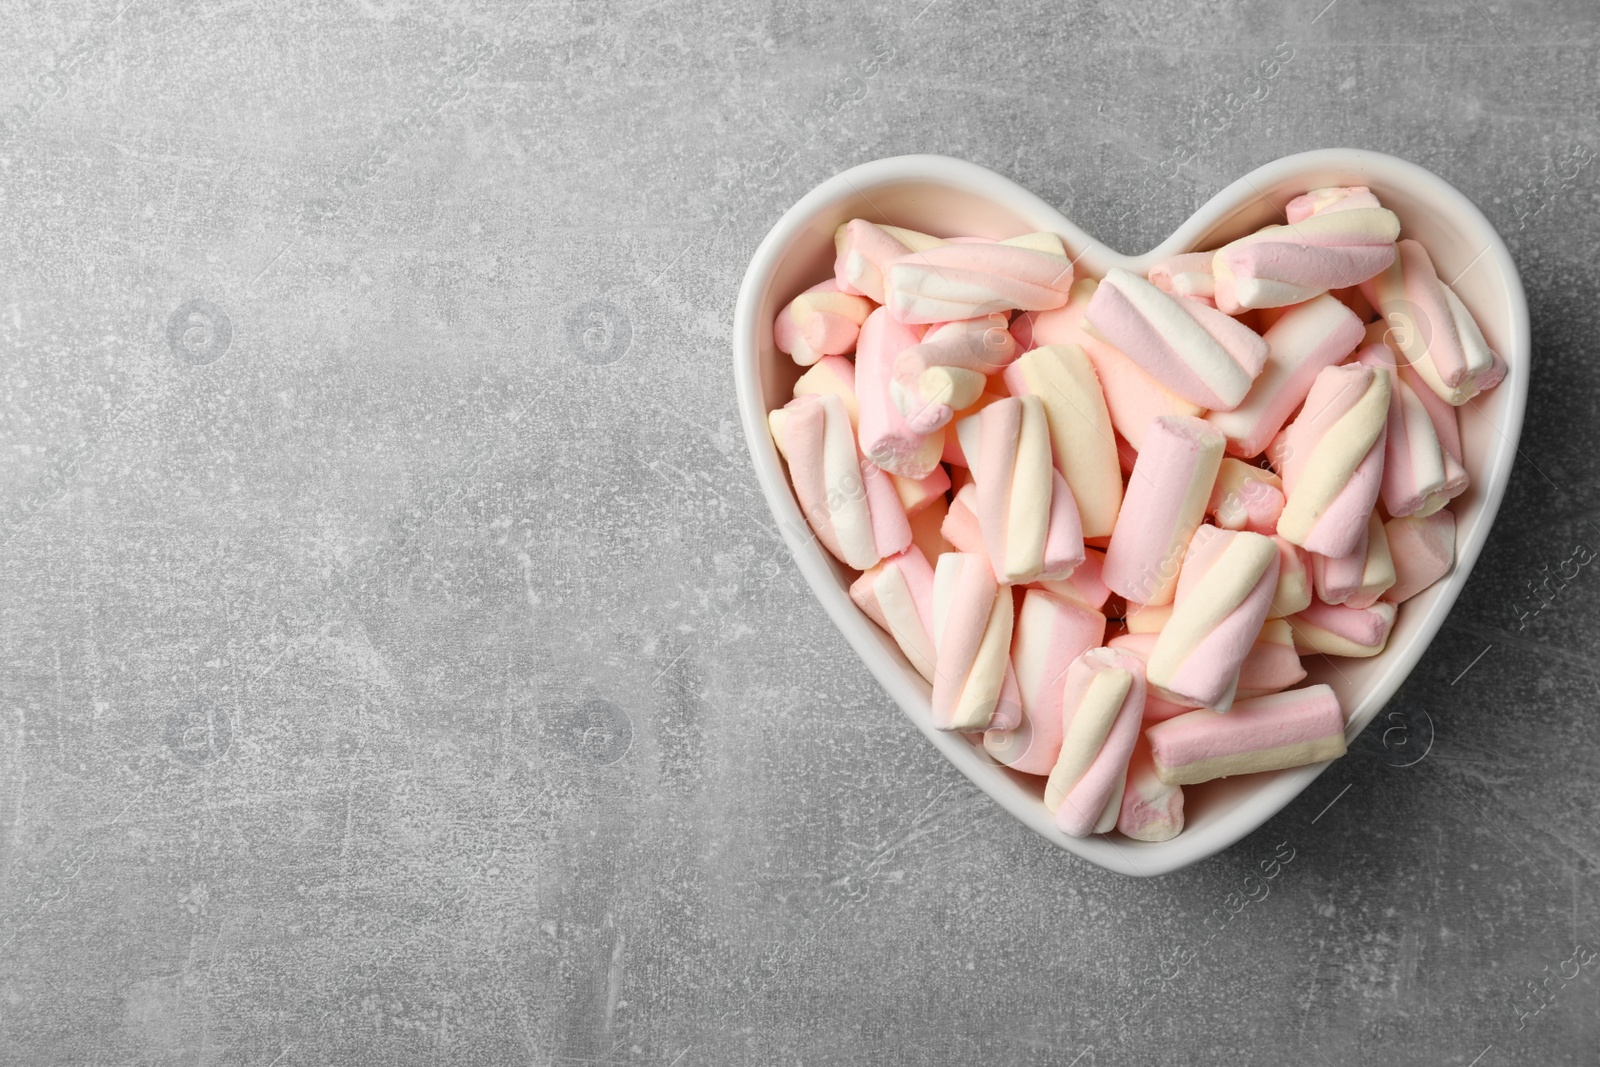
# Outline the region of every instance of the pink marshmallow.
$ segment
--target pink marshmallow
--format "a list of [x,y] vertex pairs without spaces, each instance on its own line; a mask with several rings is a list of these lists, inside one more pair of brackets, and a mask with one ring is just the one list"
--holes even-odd
[[1358,365],[1329,366],[1318,374],[1300,414],[1286,430],[1280,460],[1287,501],[1278,523],[1277,534],[1307,550],[1334,557],[1349,555],[1364,532],[1381,486],[1391,376],[1384,370]]
[[887,475],[860,457],[843,403],[837,395],[803,395],[768,416],[775,442],[787,462],[799,506],[820,543],[838,559],[857,570],[867,570],[883,558],[898,553],[910,543],[911,529],[895,488]]
[[1394,261],[1399,222],[1393,212],[1358,198],[1327,198],[1313,208],[1313,202],[1302,197],[1295,214],[1312,207],[1312,211],[1284,225],[1269,226],[1226,245],[1212,255],[1216,306],[1231,315],[1250,308],[1268,308],[1301,303],[1327,291],[1351,286],[1377,275]]
[[1123,503],[1107,551],[1103,580],[1111,590],[1136,603],[1160,605],[1172,601],[1184,554],[1209,502],[1221,461],[1224,443],[1222,434],[1202,419],[1164,415],[1151,424],[1129,480]]
[[934,727],[944,731],[967,731],[987,729],[993,721],[1011,670],[1009,653],[1014,621],[1011,588],[998,586],[984,557],[961,553],[947,553],[939,557],[935,567],[933,636],[935,645],[935,669],[931,699]]
[[1239,682],[1240,668],[1256,641],[1269,610],[1278,575],[1278,550],[1271,538],[1260,534],[1199,526],[1183,563],[1172,614],[1152,649],[1146,671],[1148,685],[1170,700],[1225,710],[1231,705]]
[[926,435],[912,429],[892,400],[891,387],[894,362],[900,352],[918,342],[915,332],[889,317],[880,307],[871,313],[863,324],[857,346],[856,379],[861,450],[871,462],[887,472],[914,479],[927,477],[939,463],[944,448],[942,429]]
[[1096,648],[1083,653],[1068,667],[1063,696],[1063,735],[1061,751],[1046,783],[1045,804],[1055,813],[1057,829],[1071,836],[1080,837],[1113,829],[1120,810],[1127,767],[1141,728],[1145,689],[1142,665],[1134,658],[1110,648]]
[[1226,714],[1203,708],[1150,727],[1146,732],[1158,777],[1168,784],[1189,785],[1229,776],[1295,767],[1329,760],[1345,754],[1344,718],[1335,694],[1327,684],[1240,701]]
[[780,311],[774,323],[774,341],[779,351],[789,354],[798,365],[809,366],[824,356],[845,354],[854,350],[860,327],[874,306],[862,296],[843,293],[831,278],[807,290],[798,296]]
[[949,242],[896,259],[886,270],[885,305],[892,316],[902,323],[940,323],[1018,309],[1043,310],[1064,305],[1073,277],[1072,265],[1058,236],[1046,234],[1033,234],[998,242]]
[[1250,328],[1207,305],[1165,293],[1150,282],[1119,268],[1112,268],[1096,290],[1086,309],[1084,324],[1094,335],[1119,349],[1146,372],[1183,398],[1206,409],[1229,410],[1245,399],[1254,378],[1261,372],[1268,354],[1268,344]]
[[932,635],[934,572],[921,550],[912,545],[903,552],[887,559],[862,574],[851,586],[849,591],[852,601],[882,629],[892,637],[913,667],[928,681],[934,681],[935,651]]

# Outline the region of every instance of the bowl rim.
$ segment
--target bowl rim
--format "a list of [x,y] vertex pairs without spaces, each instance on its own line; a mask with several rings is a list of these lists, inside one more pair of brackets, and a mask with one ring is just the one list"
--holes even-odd
[[1162,242],[1141,255],[1125,255],[1110,249],[1031,191],[977,163],[935,154],[901,155],[858,164],[823,181],[785,211],[758,246],[742,279],[736,304],[733,347],[736,403],[757,479],[783,539],[812,592],[855,653],[912,723],[970,782],[1032,830],[1071,853],[1117,873],[1145,877],[1169,873],[1216,854],[1258,829],[1302,793],[1333,761],[1277,772],[1229,818],[1160,843],[1133,842],[1102,835],[1074,839],[1055,829],[1051,815],[1035,800],[989,786],[999,767],[962,737],[937,731],[923,712],[927,699],[911,685],[902,667],[885,651],[873,625],[841,589],[826,553],[809,533],[767,427],[761,378],[758,312],[768,283],[790,245],[821,211],[876,188],[910,182],[935,185],[980,196],[1027,219],[1036,229],[1060,233],[1089,275],[1101,276],[1110,265],[1143,273],[1155,261],[1186,250],[1216,224],[1267,187],[1298,176],[1331,171],[1354,172],[1423,189],[1431,200],[1484,240],[1485,251],[1506,281],[1507,320],[1503,419],[1484,418],[1500,432],[1483,478],[1479,480],[1481,531],[1457,548],[1455,564],[1408,644],[1397,649],[1351,714],[1346,740],[1353,740],[1399,689],[1433,641],[1471,573],[1497,517],[1518,451],[1530,374],[1531,332],[1524,286],[1503,237],[1470,199],[1439,175],[1404,159],[1363,149],[1326,148],[1293,154],[1265,163],[1218,191]]

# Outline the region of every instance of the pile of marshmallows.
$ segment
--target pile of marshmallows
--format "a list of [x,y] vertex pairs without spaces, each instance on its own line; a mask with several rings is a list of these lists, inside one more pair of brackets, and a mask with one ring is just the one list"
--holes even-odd
[[1064,834],[1119,832],[1137,840],[1166,841],[1183,829],[1183,784],[1334,759],[1345,751],[1343,710],[1328,685],[1305,686],[1301,652],[1365,658],[1383,650],[1400,604],[1444,575],[1454,563],[1454,517],[1443,507],[1468,486],[1455,407],[1502,380],[1506,367],[1418,242],[1399,239],[1400,221],[1365,187],[1315,189],[1287,205],[1287,225],[1271,225],[1211,252],[1172,256],[1141,277],[1121,269],[1078,282],[1060,237],[1042,232],[1001,241],[940,237],[855,219],[837,230],[835,276],[799,295],[776,316],[774,342],[806,370],[768,424],[817,541],[859,575],[849,594],[931,684],[934,724],[973,736],[999,764],[1046,779],[1043,798]]

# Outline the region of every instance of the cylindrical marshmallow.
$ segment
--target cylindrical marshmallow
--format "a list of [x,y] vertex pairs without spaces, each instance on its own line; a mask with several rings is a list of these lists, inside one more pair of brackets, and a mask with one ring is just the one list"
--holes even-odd
[[1277,533],[1292,543],[1327,556],[1344,556],[1351,552],[1364,531],[1381,485],[1391,377],[1388,372],[1356,364],[1326,368],[1317,375],[1300,415],[1286,428],[1281,463],[1287,502],[1279,519]]
[[906,548],[912,533],[896,491],[888,476],[860,456],[843,402],[836,394],[802,396],[769,414],[769,426],[776,444],[786,460],[799,506],[820,543],[847,566],[863,571]]
[[862,296],[841,292],[836,282],[830,279],[803,292],[781,310],[774,323],[774,341],[779,351],[786,353],[800,366],[810,366],[824,356],[845,354],[854,351],[860,327],[873,308],[873,304]]
[[1172,601],[1184,553],[1203,517],[1213,490],[1225,441],[1221,433],[1200,418],[1163,415],[1147,430],[1144,444],[1135,463],[1108,548],[1103,579],[1109,588],[1134,603],[1159,605]]
[[1284,311],[1263,336],[1270,350],[1265,364],[1242,403],[1230,411],[1211,411],[1206,418],[1227,436],[1229,454],[1247,458],[1260,454],[1306,397],[1317,375],[1326,367],[1337,364],[1357,348],[1365,333],[1359,317],[1331,296],[1323,295]]
[[1170,699],[1225,711],[1231,705],[1239,682],[1240,667],[1252,648],[1266,618],[1277,583],[1279,551],[1271,538],[1260,534],[1202,526],[1197,529],[1181,572],[1171,617],[1161,629],[1147,665],[1146,678],[1153,690]]
[[1410,239],[1398,242],[1399,255],[1388,269],[1364,285],[1363,290],[1389,327],[1389,338],[1437,395],[1458,406],[1504,379],[1507,368],[1502,358],[1490,349],[1473,317],[1449,286],[1439,279],[1429,254],[1421,244]]
[[1301,303],[1327,291],[1352,286],[1384,270],[1394,260],[1399,221],[1393,212],[1383,208],[1363,189],[1364,195],[1325,200],[1314,208],[1303,199],[1300,206],[1312,210],[1286,225],[1271,225],[1224,246],[1213,254],[1213,268],[1216,307],[1232,315],[1249,308],[1269,308]]
[[[1391,375],[1391,393],[1385,438],[1385,458],[1380,492],[1386,512],[1395,517],[1433,513],[1467,488],[1466,471],[1445,453],[1434,427],[1434,419],[1421,399],[1397,372],[1393,349],[1383,343],[1364,346],[1356,358],[1359,363],[1388,371]],[[1454,408],[1446,404],[1453,417]]]
[[860,219],[854,219],[840,226],[835,232],[835,280],[842,292],[862,294],[880,304],[885,300],[885,285],[883,273],[891,262],[913,252],[920,252],[945,243],[942,239],[899,227],[883,226]]
[[932,713],[936,729],[951,731],[983,730],[991,725],[1010,669],[1009,655],[1014,618],[1011,588],[998,586],[985,558],[965,553],[947,553],[939,557],[935,566],[934,607],[935,674],[932,686]]
[[1254,378],[1261,372],[1268,353],[1267,343],[1250,328],[1207,305],[1165,293],[1150,282],[1121,268],[1112,268],[1100,284],[1087,307],[1084,322],[1086,329],[1120,350],[1154,378],[1185,399],[1206,409],[1229,410],[1245,399]]
[[895,641],[913,667],[928,681],[933,682],[936,657],[932,635],[933,623],[934,572],[921,550],[914,545],[866,571],[850,586],[851,600]]
[[861,452],[874,464],[888,472],[915,479],[927,477],[939,463],[944,448],[942,428],[926,435],[913,430],[894,403],[891,391],[894,362],[900,352],[918,342],[913,330],[889,317],[881,307],[871,313],[863,324],[857,345],[856,380]]
[[1109,537],[1124,495],[1116,442],[1107,403],[1092,364],[1081,346],[1069,345],[1048,345],[1026,352],[1005,370],[1004,379],[1013,396],[1037,395],[1047,415],[1054,462],[1072,491],[1086,538]]
[[986,549],[997,579],[1006,584],[1066,577],[1084,558],[1082,531],[1072,494],[1053,466],[1046,413],[1038,396],[1005,397],[956,425],[976,487],[976,512]]
[[1103,642],[1106,620],[1100,613],[1036,588],[1025,591],[1015,624],[1011,654],[1018,686],[1022,716],[1017,728],[1006,730],[992,728],[984,734],[984,749],[999,762],[1026,774],[1047,775],[1058,758],[1062,737],[1062,700],[1067,670],[1074,659]]
[[1008,329],[1006,315],[995,313],[986,317],[934,325],[923,335],[920,342],[900,351],[896,357],[891,382],[891,397],[913,431],[927,434],[948,423],[955,412],[970,407],[983,393],[989,376],[1000,372],[1015,360],[1019,349]]
[[1128,655],[1106,647],[1083,652],[1068,668],[1063,695],[1063,737],[1059,756],[1047,780],[1044,797],[1046,806],[1055,813],[1057,828],[1071,836],[1080,837],[1112,828],[1120,811],[1125,773],[1141,727],[1145,690],[1142,664]]
[[1340,605],[1331,605],[1314,600],[1308,608],[1287,620],[1294,635],[1298,651],[1357,658],[1374,656],[1383,651],[1395,619],[1395,604],[1382,601],[1363,609]]
[[1189,785],[1220,778],[1307,765],[1337,758],[1345,753],[1344,718],[1334,691],[1324,683],[1306,688],[1240,701],[1226,714],[1203,708],[1150,727],[1145,731],[1159,779],[1170,784]]
[[997,242],[982,241],[950,242],[902,257],[890,264],[886,272],[885,307],[901,323],[940,323],[1018,309],[1041,310],[1059,307],[1066,302],[1073,275],[1072,264],[1058,235],[1038,232]]

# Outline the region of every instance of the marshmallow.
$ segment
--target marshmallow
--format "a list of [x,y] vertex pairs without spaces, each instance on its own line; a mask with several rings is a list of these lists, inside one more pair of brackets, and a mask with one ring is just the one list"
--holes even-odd
[[1361,537],[1381,486],[1391,375],[1386,371],[1360,365],[1329,366],[1318,374],[1300,414],[1285,432],[1281,463],[1287,501],[1278,522],[1277,532],[1292,543],[1327,556],[1347,556]]
[[985,317],[940,324],[930,327],[919,342],[900,351],[895,359],[890,389],[892,399],[910,427],[918,433],[931,433],[948,423],[956,411],[969,407],[983,394],[989,375],[998,373],[1015,359],[1019,350],[1008,328],[1006,317],[998,312]]
[[[1410,395],[1391,400],[1390,443],[1386,448],[1384,499],[1391,515],[1432,513],[1466,490],[1470,480],[1463,464],[1457,407],[1433,391],[1415,367],[1407,362],[1388,341],[1395,332],[1379,321],[1368,326],[1367,343],[1359,357],[1368,364],[1390,366],[1396,371],[1395,394],[1401,394],[1401,385]],[[1404,428],[1403,444],[1419,453],[1413,474],[1409,457],[1394,456],[1400,461],[1399,482],[1390,486],[1390,456],[1395,453],[1394,434]],[[1414,408],[1420,407],[1427,417],[1428,427],[1423,427]],[[1436,458],[1428,442],[1428,428],[1439,450]],[[1430,490],[1424,494],[1406,488],[1413,484]],[[1412,499],[1412,494],[1422,495],[1419,503]],[[1435,469],[1435,462],[1442,467],[1442,473]],[[1415,504],[1415,511],[1403,510]],[[1397,425],[1397,417],[1406,420]]]
[[1067,669],[1081,654],[1101,644],[1107,622],[1102,614],[1036,588],[1025,591],[1015,624],[1011,654],[1020,697],[1021,721],[1013,730],[989,729],[984,736],[984,749],[999,762],[1023,773],[1047,775],[1058,758],[1062,737],[1062,700]]
[[1454,561],[1455,537],[1455,517],[1447,509],[1427,516],[1413,516],[1391,519],[1384,526],[1396,580],[1383,594],[1383,600],[1398,604],[1421,592],[1450,571]]
[[908,518],[929,506],[936,500],[942,500],[951,486],[949,473],[940,465],[923,479],[910,479],[895,475],[889,476]]
[[774,323],[774,341],[778,349],[788,355],[800,366],[810,366],[825,356],[845,354],[854,351],[860,327],[875,305],[861,296],[842,292],[836,282],[830,279],[803,292],[781,310]]
[[1387,339],[1438,396],[1458,407],[1506,378],[1506,362],[1489,347],[1478,324],[1456,293],[1435,274],[1434,263],[1420,243],[1403,239],[1395,263],[1361,288],[1388,326]]
[[933,682],[936,656],[932,637],[934,586],[934,572],[921,550],[914,545],[866,571],[850,586],[849,594],[853,602],[895,641],[913,667],[929,682]]
[[891,392],[894,361],[901,351],[917,343],[916,333],[888,316],[880,307],[869,315],[862,327],[857,345],[856,378],[861,450],[871,462],[887,472],[914,479],[927,477],[939,463],[944,447],[942,429],[929,434],[921,434],[912,429],[893,401]]
[[1154,264],[1147,272],[1147,279],[1158,288],[1174,296],[1187,297],[1214,307],[1215,279],[1212,273],[1212,253],[1198,252],[1171,256]]
[[1129,480],[1124,499],[1107,551],[1103,580],[1111,590],[1138,604],[1164,604],[1171,601],[1176,588],[1183,555],[1211,497],[1224,446],[1224,436],[1207,422],[1192,417],[1162,416],[1151,425]]
[[1029,351],[1004,370],[1004,380],[1013,396],[1037,395],[1046,411],[1055,465],[1069,486],[1078,508],[1085,538],[1109,537],[1122,501],[1122,479],[1115,437],[1105,398],[1092,364],[1081,347],[1074,345],[1050,345]]
[[1043,310],[1063,306],[1072,282],[1074,268],[1058,235],[1037,232],[997,242],[949,242],[904,256],[887,266],[885,304],[890,314],[901,323],[940,323],[1018,309]]
[[1396,581],[1396,574],[1381,516],[1375,511],[1369,516],[1367,529],[1348,556],[1335,558],[1313,555],[1313,569],[1317,599],[1329,604],[1340,604],[1355,608],[1369,608]]
[[982,556],[959,552],[943,554],[936,562],[934,580],[933,631],[935,646],[935,674],[932,685],[933,724],[940,730],[955,731],[983,730],[992,724],[1011,670],[1009,654],[1014,618],[1011,588],[997,585],[988,563]]
[[1400,223],[1394,213],[1382,207],[1362,188],[1346,196],[1315,201],[1302,197],[1288,225],[1268,226],[1222,247],[1212,255],[1216,307],[1232,315],[1248,308],[1268,308],[1301,303],[1332,289],[1346,288],[1373,277],[1393,263]]
[[1207,510],[1220,528],[1268,533],[1273,532],[1285,502],[1281,479],[1276,474],[1233,457],[1223,457]]
[[821,358],[797,379],[793,389],[793,396],[833,394],[838,396],[844,405],[852,426],[858,424],[859,412],[855,391],[855,365],[849,358],[838,355],[829,355]]
[[1143,670],[1138,660],[1110,648],[1096,648],[1083,653],[1068,667],[1063,696],[1063,735],[1060,753],[1045,785],[1044,802],[1055,813],[1057,829],[1077,838],[1113,828],[1120,810],[1127,767],[1140,731],[1145,693]]
[[962,420],[956,427],[974,476],[976,511],[983,540],[996,577],[1004,584],[1027,582],[1039,578],[1064,579],[1084,558],[1082,531],[1072,494],[1051,463],[1049,433],[1044,406],[1037,396],[1007,397],[984,408],[979,414]]
[[1120,351],[1086,331],[1081,320],[1099,285],[1094,279],[1083,279],[1073,285],[1068,303],[1057,310],[1019,315],[1012,325],[1012,331],[1025,351],[1045,345],[1076,344],[1088,355],[1100,385],[1115,432],[1137,449],[1141,445],[1145,428],[1155,418],[1164,415],[1200,415],[1204,409],[1174,394]]
[[1125,787],[1116,826],[1117,830],[1131,839],[1148,842],[1159,842],[1173,839],[1184,827],[1184,797],[1182,787],[1162,782],[1157,774],[1149,747],[1142,737],[1137,742],[1126,773]]
[[1395,619],[1395,604],[1380,601],[1365,609],[1339,605],[1330,605],[1314,600],[1311,606],[1287,620],[1294,634],[1296,647],[1300,652],[1353,657],[1371,657],[1383,651]]
[[1449,286],[1439,279],[1431,259],[1422,245],[1410,239],[1398,243],[1399,256],[1387,270],[1361,287],[1388,325],[1388,338],[1437,395],[1457,406],[1499,383],[1507,373],[1503,359],[1490,349],[1473,317]]
[[1044,589],[1058,596],[1099,612],[1103,611],[1111,593],[1103,581],[1104,553],[1093,548],[1086,548],[1083,562],[1064,580],[1039,580],[1032,584]]
[[1345,754],[1344,717],[1332,688],[1322,684],[1238,702],[1227,714],[1202,708],[1146,729],[1157,776],[1165,783],[1180,785],[1196,784],[1222,777],[1302,766],[1333,759]]
[[1183,564],[1171,617],[1161,629],[1149,657],[1145,675],[1152,689],[1170,700],[1224,710],[1232,704],[1239,681],[1240,667],[1252,648],[1266,618],[1277,583],[1278,551],[1272,539],[1261,534],[1202,526],[1197,529]]
[[769,415],[769,428],[788,465],[799,506],[820,543],[845,565],[863,571],[906,548],[912,534],[903,508],[888,476],[860,457],[842,400],[837,395],[801,396]]
[[1263,335],[1269,349],[1265,365],[1241,404],[1229,411],[1212,411],[1206,418],[1227,436],[1229,454],[1250,458],[1262,452],[1305,398],[1320,371],[1341,361],[1362,341],[1364,328],[1356,315],[1331,296],[1323,295],[1286,310]]
[[1382,205],[1368,187],[1360,186],[1345,187],[1325,187],[1311,190],[1292,199],[1284,208],[1288,224],[1297,224],[1320,212],[1357,209],[1379,209]]
[[1274,539],[1280,554],[1278,585],[1274,593],[1269,618],[1279,618],[1294,615],[1308,607],[1312,600],[1312,577],[1309,553],[1275,534]]
[[861,294],[880,304],[884,302],[885,292],[883,272],[891,262],[913,252],[924,251],[944,243],[941,239],[903,228],[878,225],[858,218],[840,226],[835,232],[835,279],[841,292]]
[[1262,371],[1269,350],[1266,342],[1250,328],[1207,305],[1163,292],[1150,282],[1118,267],[1111,269],[1095,291],[1085,312],[1084,325],[1091,333],[1122,351],[1145,371],[1184,399],[1207,409],[1229,410],[1244,400],[1256,375]]
[[[1386,345],[1376,344],[1363,347],[1356,360],[1363,365],[1387,369],[1391,374],[1391,394],[1385,438],[1385,455],[1380,493],[1386,512],[1395,517],[1435,512],[1468,487],[1466,471],[1443,450],[1428,407],[1397,372],[1393,350]],[[1443,403],[1453,421],[1455,409],[1434,395],[1434,403]]]

